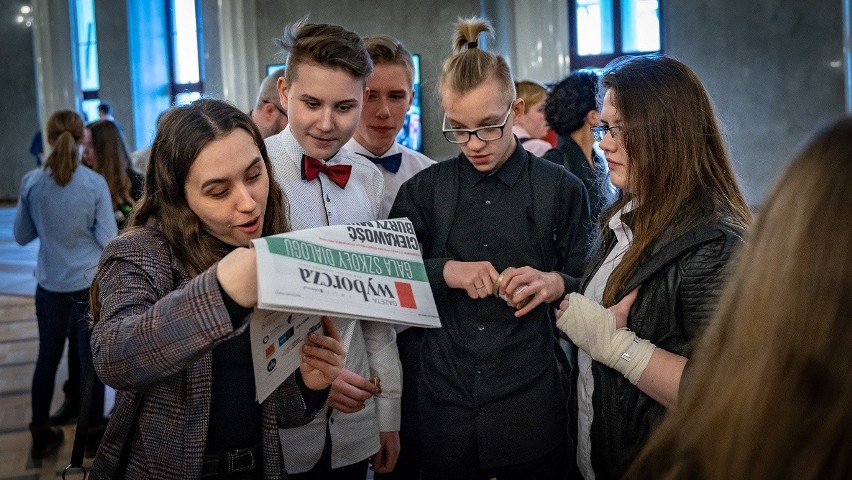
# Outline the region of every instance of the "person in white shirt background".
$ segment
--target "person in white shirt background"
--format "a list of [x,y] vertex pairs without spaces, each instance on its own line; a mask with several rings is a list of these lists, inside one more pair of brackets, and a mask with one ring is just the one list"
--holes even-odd
[[395,38],[385,35],[370,35],[363,38],[374,65],[373,73],[366,83],[369,91],[362,110],[360,121],[352,139],[346,144],[346,148],[369,159],[379,166],[384,178],[385,189],[382,204],[382,218],[386,217],[401,185],[415,174],[436,162],[413,149],[397,143],[396,139],[405,122],[405,118],[414,98],[414,67],[410,52]]

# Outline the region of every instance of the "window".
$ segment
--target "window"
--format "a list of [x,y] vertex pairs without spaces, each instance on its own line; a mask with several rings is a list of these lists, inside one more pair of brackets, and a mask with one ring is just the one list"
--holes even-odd
[[422,143],[423,137],[421,121],[421,91],[420,58],[420,54],[412,54],[412,60],[414,68],[413,81],[414,98],[410,107],[406,114],[403,127],[397,135],[396,140],[399,143],[417,151],[422,152]]
[[202,43],[201,38],[202,30],[197,0],[168,0],[169,41],[168,39],[170,78],[170,94],[174,105],[186,104],[201,97],[203,90],[203,71],[201,67]]
[[570,50],[571,61],[570,66],[572,70],[587,67],[604,67],[610,60],[623,55],[656,52],[661,51],[662,39],[660,20],[661,0],[569,0]]
[[95,21],[94,0],[75,0],[74,5],[74,30],[77,47],[77,68],[82,99],[81,110],[87,116],[86,121],[93,121],[98,119],[98,113],[97,108],[100,103],[99,96],[99,73],[97,43],[97,35]]

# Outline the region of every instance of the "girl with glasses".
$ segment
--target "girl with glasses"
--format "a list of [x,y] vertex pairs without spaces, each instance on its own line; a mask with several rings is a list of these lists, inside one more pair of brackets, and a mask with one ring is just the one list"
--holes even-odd
[[[620,189],[617,199],[599,218],[599,242],[577,294],[570,294],[560,306],[562,313],[556,325],[578,346],[572,373],[572,436],[577,435],[576,463],[584,478],[619,478],[667,409],[676,406],[681,379],[695,343],[709,321],[730,260],[752,218],[736,181],[707,91],[688,66],[667,56],[650,55],[618,58],[607,66],[599,82],[598,99],[601,126],[593,127],[608,164],[613,185]],[[607,309],[638,289],[638,295],[626,315],[617,318]]]

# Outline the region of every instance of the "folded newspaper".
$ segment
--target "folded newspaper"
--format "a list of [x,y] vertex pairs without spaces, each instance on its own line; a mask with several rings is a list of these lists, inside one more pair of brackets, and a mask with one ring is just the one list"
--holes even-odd
[[348,225],[342,225],[300,230],[253,240],[257,253],[258,275],[258,308],[355,318],[388,322],[420,327],[440,327],[436,307],[412,224],[408,219],[395,219]]
[[301,346],[308,333],[320,328],[320,316],[344,317],[392,323],[407,326],[436,328],[441,326],[413,226],[408,219],[394,219],[300,230],[254,240],[258,269],[258,307],[252,317],[250,330],[258,400],[262,401],[299,367]]

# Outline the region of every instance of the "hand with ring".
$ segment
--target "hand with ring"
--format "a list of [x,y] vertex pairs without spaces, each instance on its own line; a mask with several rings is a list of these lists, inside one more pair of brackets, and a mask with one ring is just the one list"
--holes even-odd
[[453,288],[464,289],[467,293],[469,297],[473,299],[486,298],[491,294],[494,281],[497,277],[498,273],[491,263],[486,261],[466,262],[451,260],[445,264],[443,272],[445,281],[449,287]]

